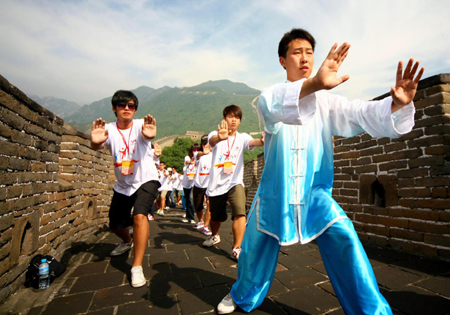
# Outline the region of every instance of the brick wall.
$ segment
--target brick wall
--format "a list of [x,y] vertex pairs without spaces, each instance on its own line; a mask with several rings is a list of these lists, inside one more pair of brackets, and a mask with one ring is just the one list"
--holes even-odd
[[31,258],[37,254],[47,254],[60,258],[66,249],[77,240],[104,227],[107,221],[107,214],[115,179],[112,168],[112,161],[108,154],[91,150],[88,136],[65,124],[63,120],[33,101],[0,75],[0,302],[17,290],[24,282],[26,269]]
[[[353,222],[362,241],[366,241],[382,246],[442,259],[450,259],[450,96],[450,74],[440,74],[421,81],[415,99],[416,112],[414,129],[408,134],[398,139],[381,138],[376,140],[366,133],[352,138],[335,138],[334,146],[335,175],[334,179],[333,196],[342,207]],[[250,207],[260,176],[259,170],[263,167],[264,160],[261,156],[245,165],[246,184],[248,189],[247,204]],[[385,95],[376,98],[382,99]]]

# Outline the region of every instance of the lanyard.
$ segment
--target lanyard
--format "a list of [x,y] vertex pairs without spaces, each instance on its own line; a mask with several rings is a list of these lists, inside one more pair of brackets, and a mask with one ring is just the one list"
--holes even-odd
[[[126,148],[128,152],[128,156],[130,155],[130,151],[129,146],[126,141],[124,136],[119,129],[116,123],[116,127],[118,131],[122,137],[123,140],[125,144]],[[133,126],[133,123],[130,129],[130,132],[128,140],[130,143],[131,134]]]
[[229,142],[229,136],[227,139],[228,150],[227,154],[225,154],[226,159],[230,159],[229,158],[231,151],[232,147],[233,148],[235,140],[236,140],[237,135],[236,133],[231,147],[230,149]]

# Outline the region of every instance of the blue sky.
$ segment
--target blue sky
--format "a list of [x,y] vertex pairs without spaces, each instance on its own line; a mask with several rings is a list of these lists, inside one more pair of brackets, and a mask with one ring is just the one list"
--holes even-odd
[[445,0],[401,0],[309,1],[305,0],[277,1],[262,0],[236,1],[232,0],[176,1],[164,0],[154,1],[46,0],[2,0],[0,14],[0,74],[27,94],[62,98],[84,105],[111,95],[118,89],[134,89],[143,85],[158,88],[165,86],[176,87],[193,86],[209,80],[227,79],[244,83],[254,88],[261,89],[285,80],[285,72],[278,62],[277,47],[282,35],[294,27],[305,28],[316,37],[315,70],[319,67],[332,45],[346,41],[353,45],[340,71],[340,75],[349,74],[351,79],[333,91],[349,98],[370,99],[387,92],[394,81],[396,66],[399,60],[418,59],[426,69],[424,77],[450,72],[450,47],[449,28],[450,4]]

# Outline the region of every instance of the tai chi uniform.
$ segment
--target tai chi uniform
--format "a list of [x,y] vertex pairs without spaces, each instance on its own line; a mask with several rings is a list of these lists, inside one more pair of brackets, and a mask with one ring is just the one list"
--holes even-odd
[[366,131],[373,137],[386,137],[397,138],[411,131],[414,124],[415,107],[412,103],[391,114],[392,97],[379,101],[367,102],[358,100],[350,101],[343,97],[324,92],[313,93],[299,100],[303,80],[278,84],[263,91],[258,101],[258,113],[265,126],[265,165],[259,186],[251,207],[238,265],[238,279],[231,289],[232,299],[244,310],[249,312],[260,305],[268,292],[275,273],[280,245],[304,244],[316,239],[329,277],[339,300],[346,314],[392,314],[390,307],[380,292],[371,266],[350,220],[331,195],[334,174],[333,157],[333,135],[351,137]]

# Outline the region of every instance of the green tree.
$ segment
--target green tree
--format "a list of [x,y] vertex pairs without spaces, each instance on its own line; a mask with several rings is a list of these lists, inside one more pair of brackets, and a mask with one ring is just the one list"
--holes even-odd
[[179,173],[183,173],[184,160],[184,156],[188,155],[190,147],[194,144],[193,140],[189,138],[176,138],[173,145],[169,147],[165,147],[162,152],[162,156],[161,156],[160,160],[165,163],[167,167],[175,167]]

